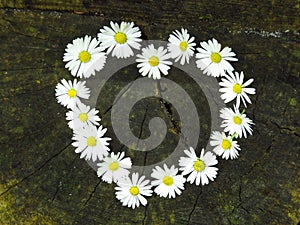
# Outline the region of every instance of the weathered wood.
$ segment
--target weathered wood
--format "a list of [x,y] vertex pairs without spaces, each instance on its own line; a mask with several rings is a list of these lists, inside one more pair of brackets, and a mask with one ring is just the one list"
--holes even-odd
[[[300,135],[299,117],[300,87],[299,67],[300,58],[299,35],[296,31],[299,27],[299,3],[295,1],[256,1],[231,1],[226,3],[219,1],[148,1],[102,1],[98,4],[94,1],[0,1],[0,35],[1,39],[0,90],[1,108],[0,115],[0,141],[1,145],[0,162],[0,224],[266,224],[296,224],[300,221],[299,212],[299,157]],[[239,57],[239,62],[234,64],[237,71],[244,70],[246,77],[254,77],[257,92],[252,104],[247,111],[255,123],[254,136],[240,141],[242,150],[238,159],[233,161],[219,160],[220,172],[215,182],[203,187],[186,184],[184,193],[175,199],[162,199],[156,196],[149,198],[149,205],[134,210],[123,207],[115,198],[113,186],[100,182],[95,173],[84,160],[80,160],[71,144],[71,134],[64,117],[66,110],[56,103],[54,95],[55,85],[63,78],[71,78],[61,61],[66,44],[75,38],[87,34],[94,36],[103,25],[107,25],[110,20],[133,20],[141,29],[145,39],[156,39],[167,40],[169,33],[174,29],[178,29],[182,26],[188,28],[198,41],[213,37],[218,38],[220,42],[232,47]],[[156,113],[166,119],[168,124],[169,116],[165,109],[159,110],[161,106],[159,100],[149,100],[139,105],[132,120],[133,131],[136,135],[147,136],[147,120]],[[113,136],[110,121],[110,113],[105,113],[118,90],[129,82],[121,75],[132,70],[128,68],[108,83],[106,90],[111,96],[101,100],[100,112],[103,124],[108,127],[108,135]],[[184,84],[193,96],[202,94],[194,90],[194,84],[189,81]],[[145,156],[126,150],[133,156],[136,163],[142,163]],[[204,143],[208,137],[208,127],[202,127],[205,135],[200,140]],[[122,146],[115,139],[111,144],[116,151]],[[182,82],[182,75],[178,72],[173,75],[177,82]],[[173,129],[169,133],[171,142],[177,139]],[[139,125],[145,117],[146,123],[141,134]],[[147,158],[149,163],[160,156],[156,152],[153,157]],[[148,105],[153,106],[153,112],[142,110]],[[130,79],[134,79],[137,74],[129,74]],[[170,144],[165,142],[161,149]],[[258,29],[256,33],[248,28]],[[282,32],[278,34],[269,33],[276,31]]]
[[125,19],[126,20],[143,21],[143,25],[150,24],[160,23],[168,24],[173,26],[178,24],[183,25],[193,25],[195,28],[202,29],[199,25],[205,24],[206,31],[216,26],[220,29],[228,28],[254,28],[274,31],[274,28],[284,31],[289,29],[296,32],[299,27],[299,2],[293,0],[283,1],[278,0],[270,1],[251,1],[247,0],[237,1],[239,0],[223,1],[218,0],[212,1],[208,0],[200,1],[181,1],[177,0],[173,1],[135,1],[131,0],[125,1],[97,1],[75,0],[71,1],[43,0],[20,0],[16,1],[8,0],[2,0],[0,3],[1,8],[25,9],[54,10],[63,12],[67,11],[85,15],[93,15],[115,20]]

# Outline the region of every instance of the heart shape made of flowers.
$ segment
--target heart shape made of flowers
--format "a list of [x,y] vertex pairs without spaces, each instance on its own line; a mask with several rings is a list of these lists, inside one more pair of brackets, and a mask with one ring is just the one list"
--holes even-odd
[[[116,197],[123,205],[133,208],[148,204],[146,197],[152,196],[153,192],[162,197],[174,198],[182,193],[186,182],[197,185],[205,185],[216,178],[218,171],[216,166],[218,162],[217,157],[228,160],[237,158],[241,149],[236,139],[241,138],[247,138],[248,134],[252,134],[253,121],[245,115],[245,110],[251,102],[249,95],[255,95],[255,89],[248,86],[253,83],[253,79],[244,81],[244,72],[236,72],[230,62],[237,61],[236,54],[228,47],[221,49],[221,45],[216,39],[200,42],[200,46],[196,48],[195,38],[188,33],[187,29],[175,30],[169,36],[167,47],[161,46],[157,48],[152,44],[142,48],[141,30],[132,22],[124,22],[118,23],[110,22],[110,26],[103,26],[95,39],[89,36],[77,38],[67,45],[63,59],[65,66],[75,78],[73,81],[63,79],[56,86],[55,95],[58,102],[69,110],[66,114],[68,125],[73,131],[72,144],[80,157],[97,163],[97,176],[107,183],[115,183]],[[86,81],[79,80],[79,78],[88,79],[104,68],[108,55],[121,60],[131,57],[136,57],[137,68],[140,74],[151,79],[158,80],[167,75],[169,70],[173,64],[173,60],[183,66],[188,65],[195,54],[197,68],[209,77],[220,78],[219,84],[222,100],[226,103],[236,101],[232,108],[222,107],[219,115],[222,120],[221,127],[223,131],[212,131],[209,144],[213,147],[212,151],[201,150],[201,155],[197,156],[193,147],[182,149],[184,156],[180,157],[177,165],[169,165],[155,166],[152,170],[151,176],[152,182],[145,175],[129,171],[133,166],[130,157],[126,157],[124,152],[111,152],[109,142],[111,138],[105,136],[107,129],[101,125],[97,109],[82,103],[83,99],[90,99],[90,90],[86,85]],[[245,108],[240,111],[241,105]]]

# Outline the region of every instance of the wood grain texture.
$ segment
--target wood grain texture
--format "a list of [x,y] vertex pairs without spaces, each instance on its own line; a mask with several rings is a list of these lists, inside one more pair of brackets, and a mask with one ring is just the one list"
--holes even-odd
[[173,1],[136,1],[132,0],[126,1],[114,1],[102,0],[98,1],[90,0],[59,1],[55,0],[22,0],[16,1],[6,0],[2,0],[0,4],[1,8],[52,10],[64,12],[74,12],[74,13],[103,16],[108,19],[119,20],[123,19],[130,20],[142,20],[155,23],[164,23],[176,25],[176,21],[186,25],[191,24],[198,27],[198,23],[205,22],[206,27],[220,26],[221,28],[225,25],[229,28],[243,28],[248,27],[273,31],[275,27],[278,30],[299,30],[299,2],[293,0],[283,1],[278,0],[262,1],[257,0],[253,1],[246,0],[240,1],[236,0],[226,1],[211,1],[207,0],[201,1],[181,1],[177,0]]
[[[159,1],[95,1],[2,1],[0,3],[0,56],[1,60],[0,69],[0,142],[1,146],[0,161],[0,224],[170,224],[296,224],[300,221],[299,214],[299,165],[300,127],[299,122],[300,60],[298,2],[293,1],[212,1]],[[247,78],[255,78],[254,86],[258,92],[247,112],[255,122],[254,135],[239,142],[242,149],[239,159],[232,161],[219,160],[220,171],[215,182],[203,187],[186,184],[184,193],[175,199],[162,199],[156,196],[150,197],[148,206],[133,210],[124,207],[115,199],[114,186],[101,182],[85,161],[79,159],[71,145],[71,133],[65,121],[66,110],[56,103],[54,95],[55,85],[63,78],[72,79],[62,61],[65,46],[75,38],[87,34],[95,36],[101,27],[108,24],[110,20],[120,20],[134,21],[143,30],[143,39],[154,39],[167,40],[169,34],[173,29],[186,28],[200,41],[215,37],[223,44],[229,46],[238,54],[239,62],[234,65],[237,71],[243,70]],[[137,106],[132,122],[134,134],[148,136],[147,120],[155,114],[160,115],[172,127],[168,113],[158,100],[151,99]],[[121,74],[126,74],[132,68],[120,72],[106,87],[107,96],[99,102],[101,118],[110,136],[114,136],[110,121],[110,111],[106,112],[117,92],[129,82]],[[193,98],[202,94],[195,90],[195,84],[183,78],[179,71],[173,79],[187,89]],[[166,151],[172,150],[172,142],[176,141],[176,134],[170,132],[170,141],[163,146],[171,145]],[[145,157],[128,151],[136,162],[142,162]],[[278,31],[283,32],[275,38],[259,31],[273,32]],[[121,144],[114,140],[111,144],[115,150],[123,149]],[[129,78],[134,80],[137,74],[130,72]],[[203,142],[208,138],[204,127]],[[257,32],[247,33],[251,27]],[[145,127],[140,125],[142,121],[146,121]]]

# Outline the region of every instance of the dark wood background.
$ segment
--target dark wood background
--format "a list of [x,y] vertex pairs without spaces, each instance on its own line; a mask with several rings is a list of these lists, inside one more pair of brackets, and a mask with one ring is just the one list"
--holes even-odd
[[[239,0],[221,1],[217,0],[191,1],[126,1],[110,0],[96,1],[78,0],[74,1],[36,0],[0,0],[0,100],[0,224],[130,224],[213,224],[296,224],[300,221],[299,160],[300,133],[299,120],[300,88],[299,1],[294,0],[278,1]],[[115,198],[114,187],[100,181],[91,167],[75,153],[71,143],[72,134],[65,121],[65,109],[56,103],[54,92],[56,84],[63,78],[71,78],[62,61],[65,46],[75,38],[87,34],[95,36],[101,27],[112,21],[133,21],[143,30],[143,39],[166,40],[172,30],[184,27],[200,41],[215,37],[223,44],[231,47],[237,53],[239,60],[234,67],[239,71],[243,70],[248,78],[253,77],[257,93],[247,113],[255,121],[254,135],[240,141],[242,150],[238,159],[226,161],[220,159],[219,167],[220,171],[216,181],[207,186],[202,187],[186,184],[186,189],[183,194],[175,199],[162,199],[157,196],[150,197],[148,206],[133,210],[122,206]],[[105,126],[110,127],[109,118],[100,110]],[[111,89],[117,89],[120,84],[112,82]]]

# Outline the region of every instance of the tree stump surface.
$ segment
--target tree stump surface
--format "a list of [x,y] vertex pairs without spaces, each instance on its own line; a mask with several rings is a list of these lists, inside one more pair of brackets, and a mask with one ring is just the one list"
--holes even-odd
[[[226,2],[217,0],[191,1],[94,1],[78,0],[74,1],[34,0],[2,1],[0,3],[0,35],[1,39],[0,90],[1,105],[0,118],[0,225],[17,224],[133,224],[208,224],[297,224],[300,220],[299,161],[300,139],[300,88],[299,1],[244,1],[231,0]],[[62,61],[66,45],[76,38],[87,34],[95,37],[100,28],[112,21],[133,21],[142,29],[143,39],[167,41],[169,35],[174,29],[187,28],[197,41],[205,41],[214,37],[225,46],[230,46],[237,55],[239,61],[233,65],[237,71],[244,71],[246,79],[253,77],[257,94],[252,98],[253,104],[247,108],[247,114],[255,123],[253,136],[238,141],[242,149],[238,160],[225,160],[219,159],[219,172],[215,181],[203,187],[186,183],[184,192],[174,199],[165,199],[154,195],[148,199],[148,206],[135,209],[123,207],[115,197],[114,186],[101,181],[91,167],[74,152],[71,139],[72,135],[65,119],[66,109],[57,104],[54,94],[56,84],[62,79],[73,79]],[[148,121],[157,115],[165,120],[168,127],[167,141],[151,154],[140,154],[127,149],[115,139],[110,144],[112,150],[123,150],[131,156],[134,164],[153,163],[172,152],[179,135],[173,124],[180,124],[176,110],[161,103],[158,98],[149,98],[139,103],[131,113],[132,132],[138,137],[143,138],[149,136]],[[115,97],[122,88],[139,75],[131,66],[119,72],[107,84],[97,103],[104,126],[108,128],[108,136],[114,137],[110,117],[110,108]],[[202,134],[197,147],[198,152],[205,146],[210,134],[208,105],[204,95],[191,80],[184,78],[184,72],[172,68],[168,77],[184,87],[199,108]]]

